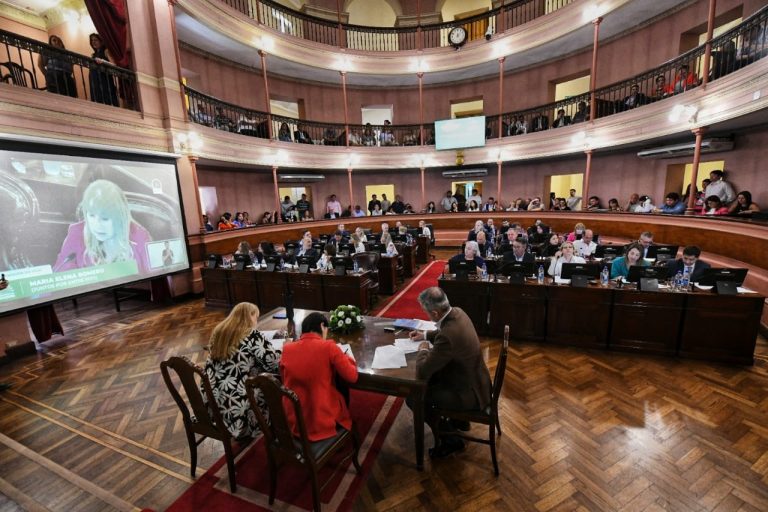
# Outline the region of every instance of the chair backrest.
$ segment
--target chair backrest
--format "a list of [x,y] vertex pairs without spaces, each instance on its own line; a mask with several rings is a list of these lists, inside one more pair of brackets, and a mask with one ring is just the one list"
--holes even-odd
[[[203,369],[184,356],[175,356],[161,363],[161,373],[168,389],[181,411],[185,425],[195,432],[217,439],[228,439],[230,435],[214,397],[209,379]],[[186,403],[170,376],[170,369],[176,373],[187,398]],[[204,403],[196,375],[203,386],[209,406]]]
[[359,270],[366,271],[371,270],[370,265],[370,259],[367,252],[359,252],[361,253],[356,253],[352,255],[353,261],[357,263]]
[[509,340],[509,334],[510,332],[509,325],[505,325],[503,343],[501,348],[492,386],[491,396],[492,406],[496,408],[502,388],[507,362],[507,355]]
[[[247,396],[269,449],[276,452],[282,458],[293,459],[303,463],[307,459],[312,459],[312,455],[299,399],[295,393],[282,385],[274,374],[262,373],[257,376],[247,379],[245,383]],[[296,440],[284,409],[286,402],[292,407],[299,431],[299,447],[295,442]],[[256,390],[260,391],[267,409],[268,417],[264,414],[259,405],[255,394]]]
[[4,67],[8,69],[8,74],[2,76],[2,80],[15,85],[28,87],[31,82],[32,88],[37,88],[36,81],[34,75],[20,64],[9,61],[7,62],[0,63],[0,68]]

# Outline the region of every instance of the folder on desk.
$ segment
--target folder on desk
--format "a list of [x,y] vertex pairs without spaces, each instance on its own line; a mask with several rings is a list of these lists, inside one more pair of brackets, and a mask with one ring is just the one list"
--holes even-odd
[[403,329],[416,330],[420,330],[427,331],[436,330],[437,326],[436,326],[435,322],[426,321],[418,319],[398,319],[393,322],[394,327]]
[[378,346],[375,351],[371,369],[394,369],[406,367],[407,363],[404,352],[399,348],[393,345]]

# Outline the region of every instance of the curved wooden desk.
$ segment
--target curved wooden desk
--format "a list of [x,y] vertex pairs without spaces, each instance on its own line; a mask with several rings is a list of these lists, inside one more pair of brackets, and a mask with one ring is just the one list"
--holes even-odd
[[[263,240],[280,241],[300,238],[305,230],[311,230],[314,236],[334,231],[339,223],[343,223],[348,231],[360,226],[378,231],[383,221],[393,225],[397,220],[415,226],[422,218],[436,230],[469,230],[476,220],[492,218],[499,227],[504,219],[528,227],[539,218],[556,232],[571,232],[576,222],[581,222],[600,235],[636,240],[642,231],[652,231],[655,242],[682,246],[697,245],[704,251],[704,258],[717,266],[742,266],[750,269],[746,285],[768,297],[768,223],[740,219],[695,217],[620,213],[578,212],[518,212],[396,215],[392,216],[334,219],[292,224],[277,224],[202,235],[193,235],[189,237],[192,262],[201,262],[208,253],[232,253],[240,240],[247,240],[252,246]],[[768,307],[761,322],[768,326]]]

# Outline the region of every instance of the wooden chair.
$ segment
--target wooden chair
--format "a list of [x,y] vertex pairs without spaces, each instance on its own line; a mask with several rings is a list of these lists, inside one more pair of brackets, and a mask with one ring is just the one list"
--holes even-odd
[[[231,444],[232,437],[225,425],[219,408],[214,398],[210,382],[203,369],[185,357],[172,357],[168,360],[161,362],[161,372],[167,387],[182,413],[184,425],[190,449],[191,461],[191,477],[194,478],[197,464],[197,447],[205,438],[212,438],[223,442],[228,469],[230,488],[232,492],[236,493],[235,466],[234,456]],[[175,372],[185,392],[188,404],[183,399],[171,377],[170,370]],[[197,380],[196,375],[202,383],[209,406],[205,405]],[[195,433],[201,436],[199,440],[195,440]]]
[[[25,87],[30,87],[37,90],[46,90],[46,87],[39,87],[34,73],[15,62],[8,61],[0,63],[0,80],[7,83]],[[2,68],[6,68],[8,70],[8,74],[2,74]]]
[[364,251],[352,255],[353,261],[357,261],[358,267],[361,271],[367,271],[371,272],[372,280],[368,287],[369,309],[373,309],[373,305],[377,299],[379,290],[378,275],[378,262],[381,255],[377,252]]
[[472,423],[479,423],[488,426],[488,439],[482,439],[467,435],[441,431],[440,434],[448,434],[457,435],[465,440],[490,445],[492,461],[495,475],[499,475],[496,450],[496,430],[501,437],[501,430],[498,413],[498,400],[502,389],[507,360],[507,353],[509,341],[509,326],[505,325],[504,338],[492,386],[490,405],[483,410],[458,411],[447,409],[437,409],[434,414],[444,417]]
[[[359,443],[353,424],[351,432],[337,426],[337,436],[316,442],[309,441],[299,400],[295,393],[284,387],[273,374],[263,373],[247,380],[245,384],[251,407],[256,415],[266,443],[270,473],[269,505],[273,505],[276,492],[278,468],[284,464],[291,463],[302,466],[309,471],[312,484],[314,511],[321,511],[320,492],[328,482],[319,487],[318,472],[347,441],[351,440],[353,444],[353,451],[345,460],[350,457],[358,473],[362,471],[358,461]],[[298,422],[299,438],[294,437],[283,406],[287,403],[293,410]],[[256,390],[260,390],[267,405],[269,419],[266,418],[258,404],[255,395]]]

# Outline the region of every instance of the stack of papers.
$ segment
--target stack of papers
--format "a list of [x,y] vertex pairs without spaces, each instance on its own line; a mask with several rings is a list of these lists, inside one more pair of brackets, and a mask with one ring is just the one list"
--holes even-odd
[[[394,346],[402,350],[404,354],[412,353],[418,351],[418,347],[424,340],[414,341],[409,338],[399,338],[394,341]],[[431,342],[428,346],[432,347]]]
[[737,287],[737,292],[740,293],[757,293],[757,292],[752,290],[745,287]]
[[286,340],[284,339],[271,339],[270,342],[275,350],[280,351],[284,350],[283,349],[284,344]]
[[436,330],[437,327],[435,322],[428,321],[416,319],[398,319],[394,321],[394,327],[412,330],[416,330],[427,331]]
[[407,365],[404,351],[394,345],[378,346],[375,351],[371,369],[393,369],[406,367]]
[[570,284],[571,280],[569,279],[563,279],[558,276],[555,276],[554,281],[555,284]]

